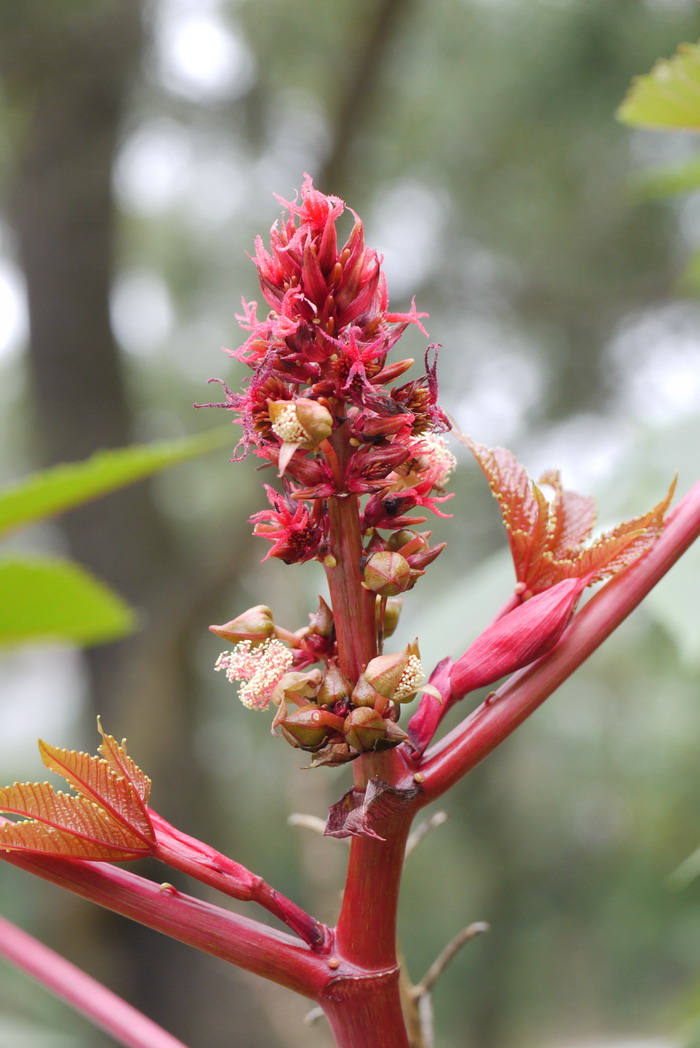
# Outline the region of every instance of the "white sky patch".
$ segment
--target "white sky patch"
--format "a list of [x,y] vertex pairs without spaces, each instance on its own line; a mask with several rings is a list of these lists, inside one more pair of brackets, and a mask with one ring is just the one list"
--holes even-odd
[[191,180],[193,159],[191,138],[185,130],[173,120],[162,119],[144,125],[126,139],[117,158],[114,177],[116,192],[123,206],[127,209],[146,216],[156,215],[173,206],[180,198]]
[[28,316],[25,283],[20,269],[9,260],[0,258],[0,359],[6,359],[18,355],[28,336]]
[[0,735],[0,760],[6,781],[15,777],[44,780],[45,772],[37,750],[38,724],[42,738],[60,745],[66,745],[66,727],[77,719],[83,708],[86,686],[85,674],[79,651],[70,647],[50,645],[31,645],[0,655],[0,713],[2,717],[2,731]]
[[586,494],[599,490],[614,474],[618,465],[624,458],[633,435],[630,425],[619,419],[591,414],[579,414],[537,435],[518,456],[524,463],[530,475],[535,479],[548,469],[559,469],[564,488]]
[[270,196],[275,192],[279,193],[286,199],[293,199],[301,184],[303,171],[315,171],[329,151],[331,140],[328,122],[316,99],[307,92],[292,86],[278,93],[271,101],[267,116],[266,127],[268,134],[268,141],[253,169],[252,174],[255,185],[261,187],[265,208],[269,208]]
[[115,336],[122,347],[128,352],[138,356],[147,355],[160,347],[172,329],[174,314],[172,301],[167,287],[156,271],[145,269],[132,269],[119,276],[115,282],[110,299],[111,320]]
[[378,248],[384,259],[383,263],[391,302],[411,295],[434,267],[445,217],[444,201],[432,190],[416,181],[406,180],[391,185],[377,203],[375,210],[376,217],[370,225],[366,239],[368,243]]
[[690,303],[678,303],[659,309],[641,312],[629,318],[614,337],[609,348],[610,365],[615,375],[619,403],[623,410],[644,423],[663,424],[683,417],[700,409],[700,308]]
[[211,228],[219,227],[233,217],[246,196],[246,175],[248,161],[232,152],[215,147],[213,142],[204,155],[196,160],[191,171],[191,177],[186,194],[186,209],[188,215],[197,228],[204,226]]
[[[464,367],[450,371],[450,378],[447,382],[448,362],[442,370],[443,379],[440,391],[440,403],[454,417],[462,430],[480,442],[488,444],[507,444],[522,428],[532,407],[541,393],[542,377],[539,365],[514,334],[485,320],[477,320],[461,327],[451,339],[450,357],[459,352],[461,345],[469,350]],[[455,397],[456,390],[465,392]],[[438,376],[442,372],[438,364]]]
[[201,5],[169,2],[162,4],[157,22],[155,45],[156,74],[167,89],[196,101],[211,102],[239,97],[249,89],[255,79],[255,64],[253,56],[246,44],[219,15],[213,4]]

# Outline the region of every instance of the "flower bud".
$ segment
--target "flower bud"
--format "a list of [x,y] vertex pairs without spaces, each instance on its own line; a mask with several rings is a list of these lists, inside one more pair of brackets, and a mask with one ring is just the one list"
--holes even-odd
[[348,490],[356,492],[366,492],[375,490],[379,487],[379,483],[405,461],[409,453],[407,448],[403,444],[394,443],[375,446],[371,445],[364,445],[351,456],[348,466],[347,475]]
[[273,432],[282,443],[280,449],[278,463],[280,477],[284,474],[297,448],[314,449],[332,433],[333,418],[329,410],[317,401],[308,399],[296,400],[268,400],[268,410]]
[[333,424],[333,417],[327,407],[313,399],[303,398],[294,402],[296,411],[297,420],[304,431],[308,440],[314,448],[331,435]]
[[405,528],[391,534],[387,541],[387,545],[390,550],[401,553],[402,556],[407,557],[417,552],[428,548],[431,532],[420,533],[411,529]]
[[415,362],[411,357],[388,365],[375,375],[371,381],[375,384],[384,384],[394,381],[411,368]]
[[354,705],[358,707],[369,707],[376,708],[383,710],[388,703],[388,699],[374,688],[363,672],[360,676],[352,692],[351,700]]
[[444,542],[437,545],[417,552],[406,557],[411,568],[415,570],[422,570],[434,561],[446,547],[447,543]]
[[371,706],[383,713],[390,700],[401,703],[411,701],[424,677],[418,653],[418,643],[414,642],[401,652],[379,656],[370,661],[358,681],[352,695],[352,702],[358,706]]
[[414,419],[412,414],[396,414],[398,415],[365,417],[356,421],[353,429],[362,439],[369,440],[379,437],[391,436],[397,433]]
[[272,700],[276,705],[285,702],[292,702],[298,706],[306,704],[309,699],[315,699],[322,681],[322,674],[318,668],[306,671],[290,671],[285,673],[273,690]]
[[317,612],[309,616],[310,622],[310,629],[321,636],[326,637],[330,636],[334,626],[333,613],[323,597],[319,596],[319,607]]
[[349,745],[354,749],[363,752],[375,750],[380,742],[386,737],[386,722],[376,710],[370,707],[361,707],[353,710],[346,718],[344,727],[345,737]]
[[410,566],[404,557],[397,553],[389,551],[374,553],[367,561],[364,571],[364,582],[367,588],[377,593],[381,596],[394,596],[409,588],[416,579]]
[[317,695],[317,700],[320,705],[326,705],[330,706],[349,697],[352,690],[351,684],[334,663],[329,663]]
[[319,709],[317,705],[308,705],[302,707],[279,723],[283,736],[292,746],[313,752],[319,749],[332,737],[337,733],[343,731],[343,720],[327,711]]
[[258,605],[249,609],[239,616],[223,625],[210,625],[209,630],[218,636],[234,644],[247,640],[251,642],[251,647],[262,643],[274,634],[274,626],[271,609],[263,605]]

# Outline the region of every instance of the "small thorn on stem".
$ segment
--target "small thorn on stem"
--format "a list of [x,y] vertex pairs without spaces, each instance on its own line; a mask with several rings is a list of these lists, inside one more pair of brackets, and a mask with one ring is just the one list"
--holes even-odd
[[439,811],[434,813],[431,817],[420,823],[410,836],[407,842],[405,852],[406,859],[430,832],[435,828],[447,821],[449,815],[444,811]]

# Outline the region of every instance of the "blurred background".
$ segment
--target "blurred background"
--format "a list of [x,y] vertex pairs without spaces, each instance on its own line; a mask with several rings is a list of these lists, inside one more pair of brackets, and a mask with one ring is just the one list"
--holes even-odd
[[[206,379],[217,375],[235,387],[243,371],[220,350],[243,341],[234,318],[242,298],[260,297],[248,252],[281,213],[274,192],[290,200],[308,170],[321,190],[341,196],[365,218],[367,241],[384,255],[392,307],[405,310],[414,294],[440,352],[442,401],[463,429],[482,442],[508,445],[536,477],[545,467],[560,467],[567,487],[597,496],[602,526],[633,516],[660,499],[677,470],[681,492],[698,476],[700,417],[699,194],[658,200],[644,190],[646,172],[692,157],[699,144],[690,135],[630,131],[613,118],[631,78],[700,33],[694,0],[60,0],[0,1],[0,482],[104,448],[197,432],[226,422],[222,413],[191,408],[213,397]],[[435,991],[437,1042],[443,1048],[577,1048],[590,1045],[700,1046],[700,882],[685,861],[700,844],[700,630],[697,551],[683,563],[577,676],[446,800],[450,819],[410,858],[402,902],[401,939],[414,980],[463,924],[484,919],[493,927],[455,959]],[[264,505],[254,461],[229,465],[225,449],[19,535],[13,547],[68,552],[123,594],[139,611],[141,628],[132,639],[83,651],[50,645],[7,651],[0,660],[0,780],[43,778],[35,737],[95,752],[95,712],[154,778],[153,804],[164,816],[235,856],[327,921],[334,919],[345,859],[345,845],[285,824],[294,810],[321,816],[348,786],[344,770],[300,772],[303,756],[269,737],[269,719],[242,710],[231,687],[211,670],[221,644],[205,629],[263,601],[289,629],[305,624],[324,582],[312,566],[259,565],[268,547],[250,537],[247,516]],[[0,910],[109,983],[194,1048],[328,1046],[324,1022],[304,1027],[307,1002],[95,909],[0,864]],[[463,649],[505,600],[513,581],[496,510],[479,470],[455,447],[461,462],[449,521],[434,520],[433,535],[450,547],[408,599],[396,644],[419,635],[425,664]],[[5,965],[0,980],[0,1048],[101,1048],[108,1041]],[[422,355],[422,339],[414,332],[403,340],[400,355]]]

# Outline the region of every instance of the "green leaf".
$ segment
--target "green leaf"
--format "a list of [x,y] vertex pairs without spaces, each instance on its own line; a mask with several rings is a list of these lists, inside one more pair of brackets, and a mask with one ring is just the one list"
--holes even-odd
[[649,74],[635,78],[625,99],[617,111],[618,119],[629,125],[665,129],[680,129],[700,131],[700,44],[681,44],[672,59],[658,61]]
[[649,169],[634,176],[631,183],[631,190],[637,200],[645,201],[692,192],[700,188],[700,156],[694,155],[679,164],[671,166],[666,165]]
[[13,529],[39,521],[65,511],[231,442],[231,428],[226,426],[183,439],[159,442],[148,445],[136,445],[121,449],[98,452],[83,462],[57,466],[31,475],[23,480],[0,490],[0,535]]
[[85,644],[95,644],[119,638],[134,631],[137,617],[122,599],[78,565],[61,559],[33,556],[8,558],[0,561],[0,645],[6,646],[29,641],[61,641]]

